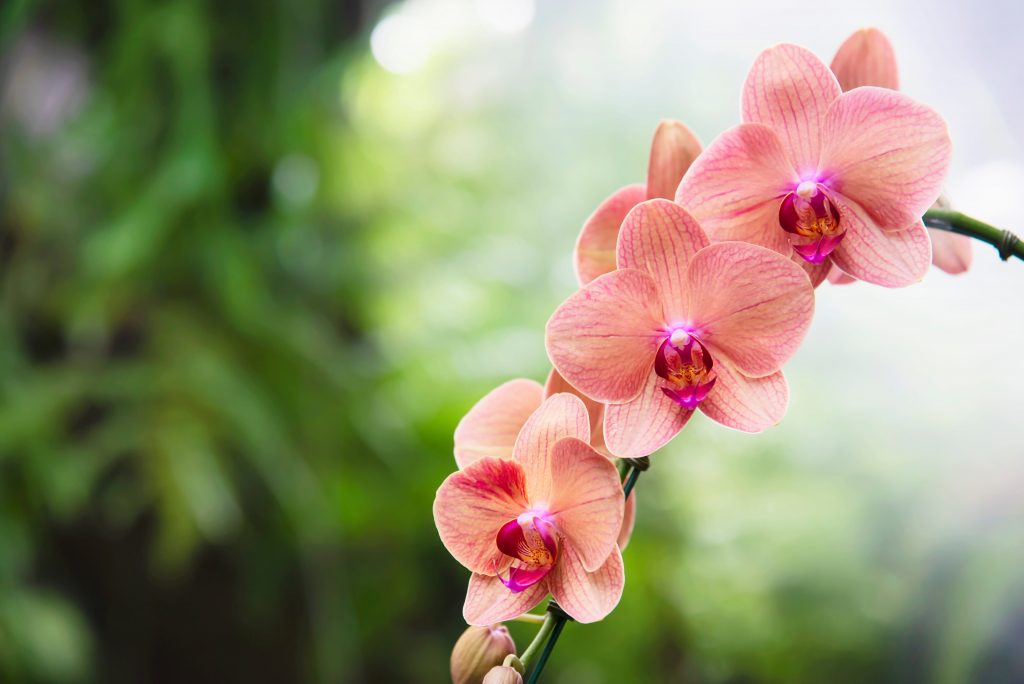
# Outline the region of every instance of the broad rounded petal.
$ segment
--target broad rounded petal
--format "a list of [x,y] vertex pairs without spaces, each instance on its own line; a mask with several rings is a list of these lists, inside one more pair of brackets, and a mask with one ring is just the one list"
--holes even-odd
[[549,509],[564,540],[564,546],[570,546],[579,554],[586,569],[594,570],[603,563],[614,546],[622,525],[624,514],[624,498],[617,468],[608,458],[597,452],[585,442],[567,437],[556,444],[551,456],[551,473],[552,489]]
[[624,517],[617,540],[617,545],[620,550],[624,550],[627,546],[632,534],[634,528],[636,516],[636,497],[635,492],[631,492],[625,502]]
[[529,611],[544,599],[548,592],[548,582],[544,580],[517,593],[508,589],[497,576],[474,573],[470,579],[463,610],[464,618],[469,625],[488,625],[517,617]]
[[723,353],[744,373],[757,377],[773,374],[790,358],[804,338],[814,312],[814,292],[803,269],[792,260],[760,246],[736,242],[714,244],[699,253],[691,263],[688,278],[691,294],[691,313],[698,337],[711,349],[713,358]]
[[693,164],[680,183],[675,202],[685,207],[698,221],[713,241],[737,240],[759,244],[787,255],[792,251],[784,232],[779,225],[778,215],[781,198],[799,183],[799,178],[784,153],[780,139],[771,129],[759,124],[742,124],[726,131],[716,138]]
[[966,236],[936,229],[929,229],[928,233],[932,241],[933,257],[933,263],[939,268],[949,274],[959,274],[967,271],[971,265],[973,252],[971,239]]
[[794,250],[790,258],[801,267],[807,275],[812,287],[816,288],[829,277],[830,273],[834,267],[831,263],[831,260],[827,258],[820,264],[813,264],[805,260],[797,253]]
[[611,453],[622,458],[637,458],[650,455],[670,441],[686,424],[693,412],[682,408],[660,390],[663,382],[654,372],[650,372],[645,387],[634,400],[624,404],[606,406],[605,419],[605,439]]
[[702,150],[702,145],[691,129],[680,121],[664,120],[659,123],[654,135],[650,154],[646,188],[646,199],[656,198],[673,199],[680,181],[687,170]]
[[525,472],[530,502],[547,501],[551,493],[552,479],[552,462],[554,447],[563,438],[569,436],[589,443],[590,435],[590,420],[587,409],[578,396],[568,393],[559,393],[545,399],[541,406],[529,417],[515,442],[513,453]]
[[551,396],[558,393],[572,393],[581,399],[586,407],[590,418],[590,443],[596,450],[608,456],[604,440],[603,427],[604,405],[589,398],[566,381],[556,370],[552,369],[549,374],[544,388],[545,396]]
[[926,274],[931,261],[931,243],[926,230],[920,220],[909,229],[897,232],[881,230],[855,202],[840,202],[841,220],[848,223],[847,235],[831,255],[835,264],[845,272],[857,279],[887,287],[903,287],[920,281]]
[[593,399],[603,403],[618,403],[630,400],[640,391],[651,369],[664,327],[660,297],[657,286],[650,276],[640,271],[625,268],[602,276],[569,297],[555,312],[547,323],[545,343],[550,360],[561,375],[575,387]]
[[698,251],[709,244],[708,238],[696,220],[678,204],[664,199],[654,199],[639,204],[630,211],[622,225],[617,246],[617,264],[620,269],[634,269],[647,272],[658,285],[667,322],[682,321],[686,318],[686,290],[685,275],[689,262]]
[[842,95],[827,112],[820,170],[828,185],[862,206],[878,226],[886,230],[901,230],[921,217],[940,195],[950,164],[952,147],[946,123],[938,113],[899,92],[877,87],[861,87]]
[[578,281],[581,287],[599,276],[615,270],[616,266],[616,243],[621,224],[627,213],[637,204],[646,199],[646,185],[637,184],[621,188],[603,202],[585,222],[577,240],[574,256],[575,267]]
[[829,282],[834,285],[843,285],[855,283],[857,280],[845,273],[835,265],[832,264],[827,276]]
[[551,594],[561,608],[578,622],[587,623],[601,620],[613,610],[620,600],[624,585],[624,570],[620,550],[616,547],[597,571],[588,573],[584,568],[581,560],[570,548],[559,560],[548,579],[548,584]]
[[515,379],[499,386],[479,400],[460,421],[454,432],[454,450],[456,463],[461,468],[485,456],[512,458],[512,448],[521,429],[529,417],[540,405],[544,397],[544,389],[536,381],[525,379]]
[[473,572],[492,574],[496,565],[503,560],[503,555],[497,548],[495,540],[500,527],[530,508],[526,486],[526,475],[522,466],[516,461],[492,457],[485,457],[450,475],[437,490],[433,508],[435,523],[442,542],[455,559]]
[[843,90],[848,91],[861,86],[876,86],[895,90],[899,89],[898,71],[893,46],[885,35],[877,28],[863,28],[852,34],[839,48],[831,63],[831,68]]
[[790,44],[781,44],[763,51],[756,59],[743,86],[742,113],[745,122],[766,124],[777,133],[797,171],[803,176],[816,170],[821,148],[821,132],[829,107],[842,91],[832,72],[819,58],[805,48]]
[[714,388],[699,406],[700,410],[711,419],[725,426],[746,432],[759,432],[775,425],[784,417],[788,403],[788,386],[781,371],[762,378],[750,378],[739,372],[726,361],[715,365],[719,378]]

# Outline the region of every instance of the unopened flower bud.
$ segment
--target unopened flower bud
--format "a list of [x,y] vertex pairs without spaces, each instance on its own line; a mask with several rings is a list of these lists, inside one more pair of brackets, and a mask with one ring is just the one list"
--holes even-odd
[[523,677],[514,667],[500,666],[491,669],[484,678],[482,684],[523,684]]
[[460,636],[453,649],[451,657],[451,673],[453,684],[481,684],[491,669],[501,665],[507,656],[516,652],[515,644],[506,627],[500,623],[489,626],[471,626]]

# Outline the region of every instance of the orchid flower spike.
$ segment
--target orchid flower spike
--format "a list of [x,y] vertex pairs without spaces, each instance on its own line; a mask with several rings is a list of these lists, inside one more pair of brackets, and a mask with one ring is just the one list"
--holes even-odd
[[903,287],[922,279],[931,260],[931,242],[920,218],[939,196],[950,163],[951,145],[946,124],[935,111],[896,91],[866,85],[844,93],[830,68],[802,46],[783,44],[760,53],[744,84],[742,103],[743,123],[721,134],[691,166],[677,190],[676,201],[688,208],[715,241],[740,240],[762,245],[799,261],[817,287],[834,264],[854,278],[889,287]]
[[561,393],[549,397],[529,418],[516,438],[511,459],[485,455],[449,476],[438,489],[433,509],[436,526],[443,544],[457,560],[472,572],[464,608],[465,621],[474,625],[485,625],[519,616],[539,603],[549,592],[568,614],[581,623],[603,619],[619,601],[624,583],[622,559],[616,540],[622,526],[624,499],[617,470],[612,461],[589,446],[590,419],[583,401],[571,394]]
[[547,351],[555,367],[567,381],[594,400],[606,403],[604,427],[606,447],[620,457],[641,457],[653,453],[681,430],[697,408],[721,424],[754,433],[779,422],[785,411],[789,393],[780,369],[801,343],[813,315],[814,293],[802,268],[789,259],[761,246],[737,242],[711,244],[696,220],[678,204],[656,198],[637,205],[625,218],[617,243],[617,270],[599,277],[567,299],[550,318],[546,332]]

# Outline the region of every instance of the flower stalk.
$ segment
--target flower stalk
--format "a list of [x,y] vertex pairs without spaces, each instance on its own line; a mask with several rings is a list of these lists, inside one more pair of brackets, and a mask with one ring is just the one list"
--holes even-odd
[[955,210],[945,209],[930,209],[924,214],[923,221],[927,227],[951,232],[966,236],[989,244],[996,248],[1002,261],[1006,261],[1014,256],[1024,261],[1024,242],[1010,231],[998,228]]

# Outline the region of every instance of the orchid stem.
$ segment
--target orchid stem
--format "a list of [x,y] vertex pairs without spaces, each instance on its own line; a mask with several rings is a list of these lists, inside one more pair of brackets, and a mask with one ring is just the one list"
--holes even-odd
[[924,214],[923,221],[927,227],[951,232],[967,236],[989,244],[996,248],[1002,261],[1009,260],[1011,256],[1015,256],[1019,259],[1024,260],[1024,242],[1010,231],[999,228],[983,222],[957,211],[946,209],[930,209]]
[[511,621],[540,625],[545,621],[545,617],[546,616],[532,613],[525,613],[511,619]]
[[[555,628],[558,617],[553,613],[549,612],[542,616],[535,616],[541,618],[541,627],[530,644],[520,657],[521,662],[525,668],[529,669],[531,663],[537,653],[547,641]],[[542,665],[538,663],[537,674],[539,674],[539,670]]]

